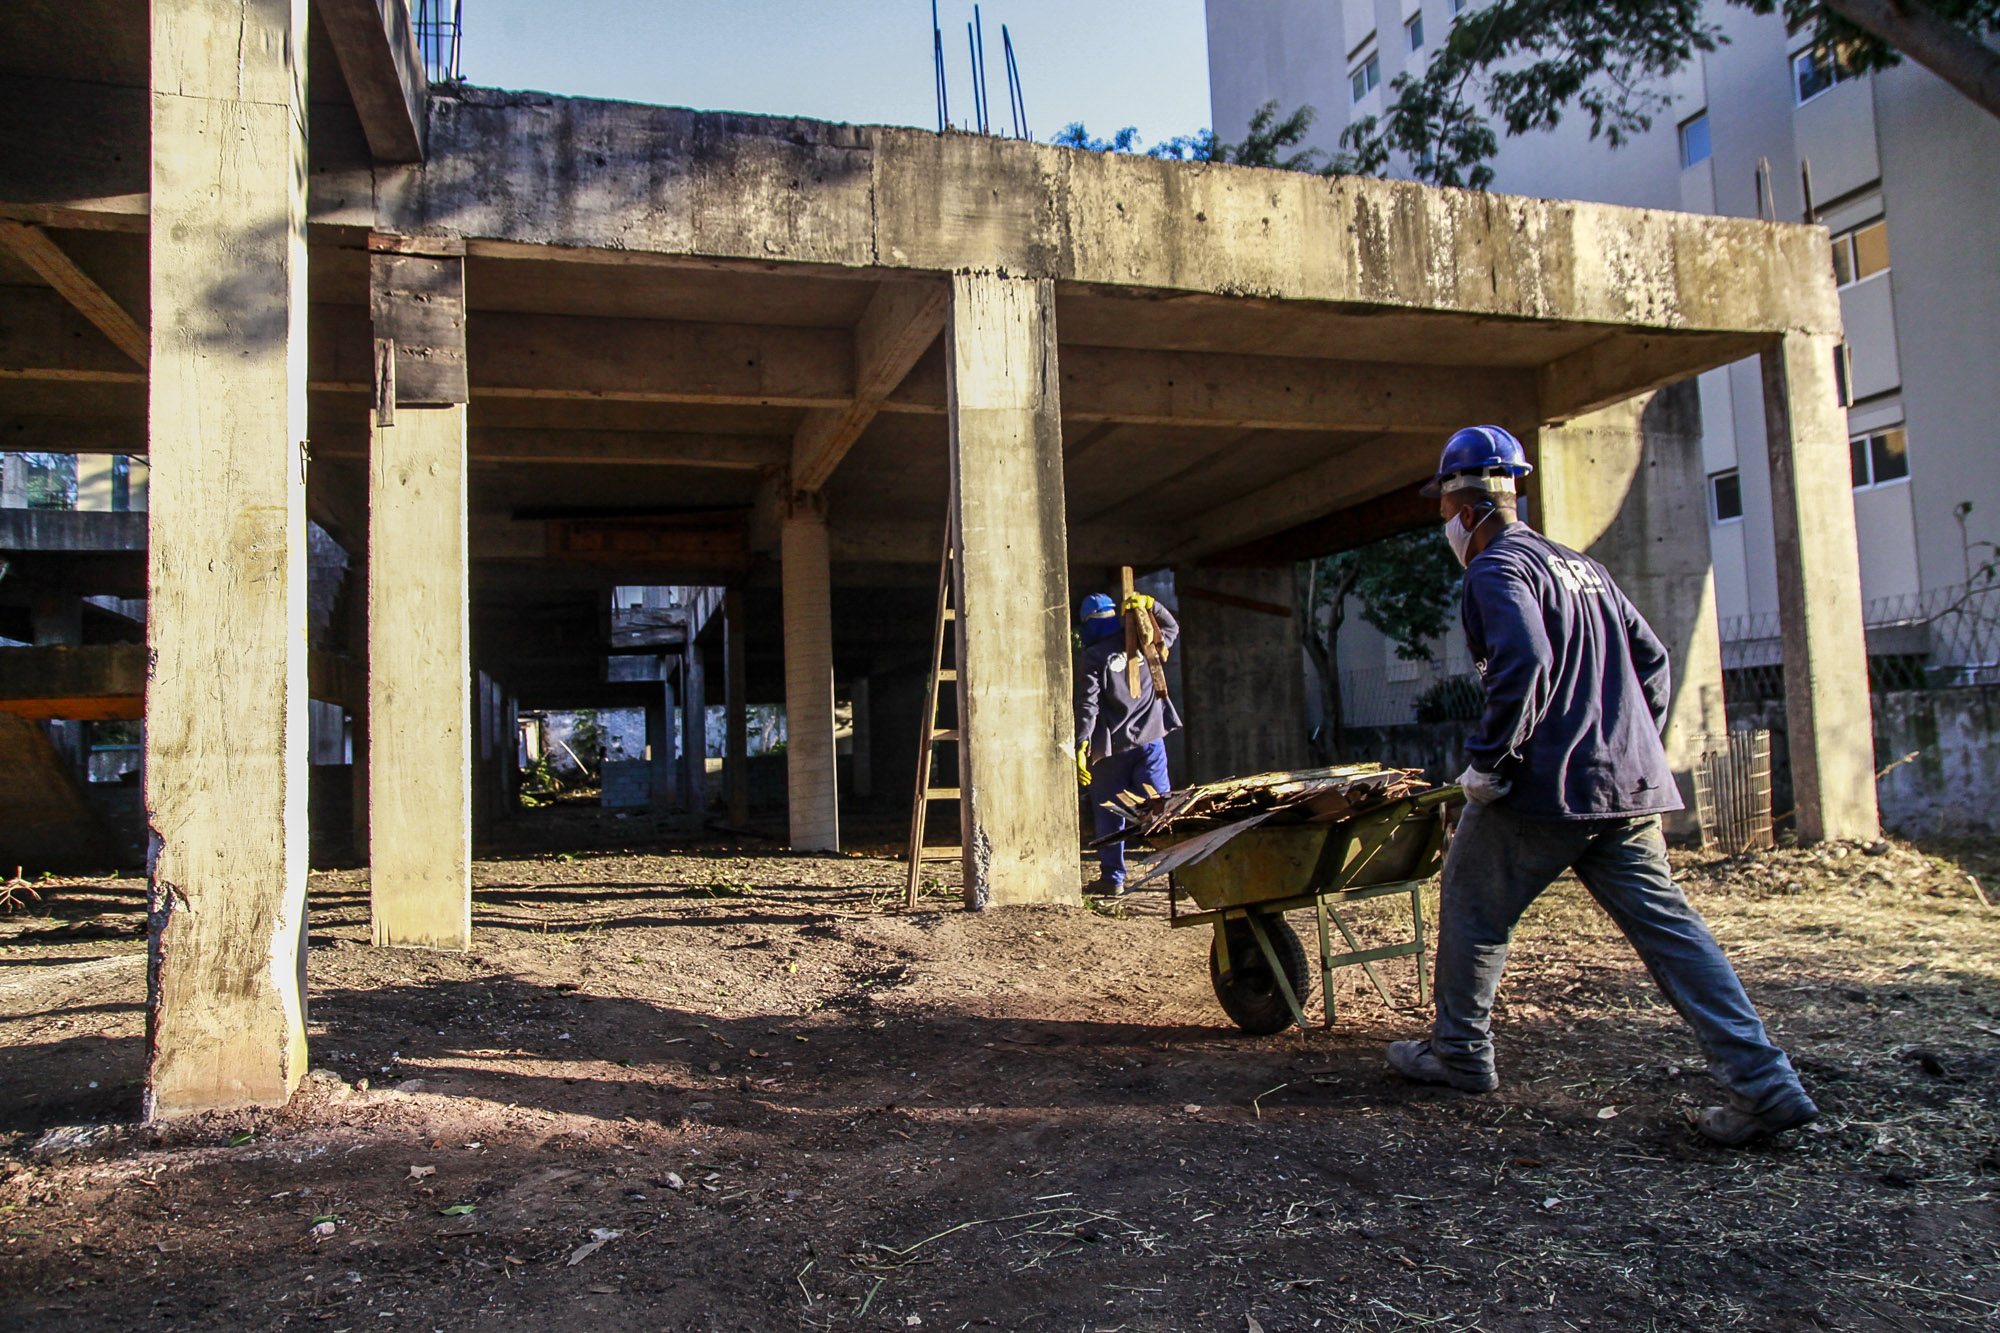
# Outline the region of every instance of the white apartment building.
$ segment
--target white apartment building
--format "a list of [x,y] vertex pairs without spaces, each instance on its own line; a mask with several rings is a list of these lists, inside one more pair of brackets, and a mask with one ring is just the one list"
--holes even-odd
[[[2000,541],[2000,174],[2000,123],[1918,65],[1854,76],[1781,19],[1714,2],[1707,14],[1729,37],[1717,52],[1698,56],[1667,88],[1673,100],[1650,131],[1617,150],[1589,138],[1586,118],[1572,112],[1556,131],[1502,139],[1494,191],[1797,221],[1806,216],[1808,178],[1817,219],[1829,229],[1845,319],[1852,469],[1863,584],[1871,624],[1907,620],[1920,602],[1934,606],[1968,578],[1968,543]],[[1259,105],[1313,106],[1319,114],[1310,143],[1332,153],[1350,119],[1383,111],[1394,77],[1425,62],[1453,23],[1477,20],[1478,0],[1206,0],[1213,126],[1224,139],[1239,137]],[[1755,360],[1700,376],[1711,547],[1725,641],[1775,634],[1776,576],[1760,384]],[[1371,646],[1361,634],[1351,650],[1365,660]],[[1993,553],[1974,546],[1971,567]]]

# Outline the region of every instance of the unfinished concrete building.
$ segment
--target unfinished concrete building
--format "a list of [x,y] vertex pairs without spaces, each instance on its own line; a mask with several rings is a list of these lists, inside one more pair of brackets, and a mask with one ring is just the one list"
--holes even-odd
[[[615,697],[603,639],[528,634],[527,620],[594,616],[614,585],[727,586],[729,652],[700,657],[738,703],[764,688],[785,702],[791,845],[838,846],[835,691],[922,659],[948,514],[956,514],[967,896],[973,906],[1076,900],[1079,810],[1069,756],[1072,596],[1118,564],[1174,569],[1185,602],[1185,699],[1196,776],[1295,763],[1299,657],[1291,625],[1243,603],[1290,604],[1293,560],[1436,520],[1414,493],[1451,429],[1498,421],[1536,450],[1532,516],[1617,571],[1677,656],[1676,756],[1723,723],[1699,451],[1656,390],[1748,355],[1763,357],[1780,540],[1792,765],[1804,838],[1874,836],[1875,809],[1846,438],[1832,378],[1840,315],[1819,229],[1077,152],[994,138],[739,116],[426,83],[400,0],[26,0],[0,17],[0,217],[0,430],[44,448],[145,456],[151,467],[143,710],[155,911],[148,1114],[283,1100],[307,1067],[301,990],[307,835],[305,714],[315,696],[365,716],[365,797],[377,942],[458,949],[470,939],[470,831],[482,749],[509,699],[545,705]],[[366,571],[340,643],[307,641],[308,514]],[[6,710],[35,719],[133,685],[57,680],[64,663],[0,649]],[[899,741],[877,690],[877,752],[915,744],[915,698]]]

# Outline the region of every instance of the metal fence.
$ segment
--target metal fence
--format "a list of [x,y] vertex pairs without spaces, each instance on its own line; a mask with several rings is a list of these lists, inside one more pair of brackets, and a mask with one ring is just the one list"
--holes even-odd
[[1411,723],[1478,719],[1484,705],[1480,680],[1461,651],[1453,651],[1434,661],[1399,662],[1391,666],[1340,671],[1343,722],[1349,727],[1376,727]]
[[[1874,693],[2000,683],[2000,583],[1942,587],[1919,593],[1873,600],[1864,605],[1870,687]],[[1484,705],[1481,684],[1463,650],[1453,646],[1434,661],[1399,662],[1389,666],[1340,671],[1342,714],[1347,727],[1368,727],[1477,719]],[[1725,696],[1733,705],[1782,700],[1784,647],[1776,612],[1723,619],[1720,624]]]
[[[1864,605],[1870,689],[1875,692],[2000,684],[2000,584],[1948,586],[1913,594],[1873,600]],[[1732,702],[1743,703],[1780,699],[1784,697],[1782,637],[1776,613],[1724,619],[1721,625],[1725,693]]]
[[1703,846],[1734,854],[1773,846],[1772,789],[1770,753],[1771,732],[1764,730],[1744,730],[1704,738],[1693,773],[1697,812]]
[[460,63],[462,27],[462,0],[417,0],[414,21],[419,48],[430,82],[455,82],[461,78]]

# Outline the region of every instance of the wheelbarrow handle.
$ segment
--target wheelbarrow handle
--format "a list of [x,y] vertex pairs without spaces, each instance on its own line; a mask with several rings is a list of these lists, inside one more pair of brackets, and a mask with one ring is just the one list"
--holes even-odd
[[1413,804],[1415,809],[1426,809],[1442,804],[1465,801],[1463,788],[1455,783],[1429,790],[1414,798]]

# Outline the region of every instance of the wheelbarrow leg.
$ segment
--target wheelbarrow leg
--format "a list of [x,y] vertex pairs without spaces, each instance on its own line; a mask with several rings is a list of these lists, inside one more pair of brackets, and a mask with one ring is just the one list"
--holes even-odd
[[1298,1027],[1303,1031],[1307,1026],[1307,1021],[1289,981],[1287,974],[1269,940],[1258,913],[1247,912],[1245,919],[1284,997]]
[[1315,897],[1321,978],[1321,989],[1325,1026],[1329,1031],[1334,1027],[1336,1011],[1328,920],[1328,908],[1323,894]]
[[1412,885],[1411,900],[1416,948],[1414,956],[1417,975],[1417,1002],[1419,1009],[1429,1005],[1429,976],[1426,958],[1426,944],[1420,885]]
[[[1393,1009],[1395,1005],[1379,972],[1372,961],[1362,961],[1362,966],[1386,1006]],[[1357,953],[1362,952],[1361,946],[1342,917],[1328,909],[1350,950]]]

